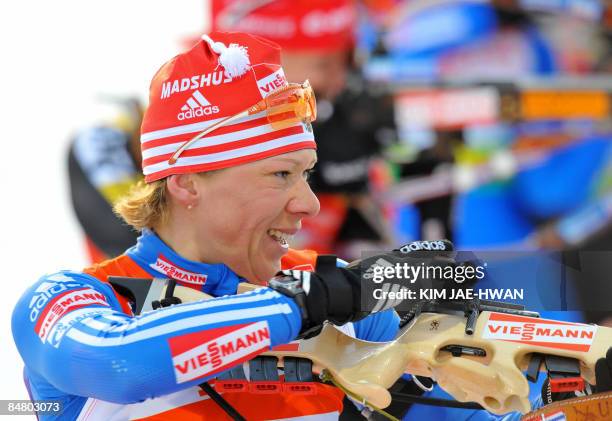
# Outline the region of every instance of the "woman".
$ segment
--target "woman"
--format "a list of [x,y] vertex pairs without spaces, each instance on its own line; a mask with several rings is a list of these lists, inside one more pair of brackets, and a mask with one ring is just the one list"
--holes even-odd
[[[398,316],[386,310],[351,324],[368,314],[359,309],[359,276],[344,268],[327,269],[325,276],[295,271],[270,283],[270,287],[235,296],[240,281],[264,285],[281,269],[315,270],[316,254],[289,250],[288,242],[306,217],[317,215],[319,205],[306,180],[316,161],[315,143],[310,124],[316,114],[313,92],[307,83],[289,85],[280,66],[279,47],[259,37],[236,33],[212,33],[187,52],[174,57],[157,72],[151,84],[150,101],[141,130],[144,182],[116,207],[127,222],[142,232],[137,244],[120,257],[78,272],[66,271],[44,277],[30,288],[17,305],[12,319],[15,342],[26,364],[25,377],[32,399],[56,399],[64,405],[60,419],[222,419],[226,412],[197,386],[273,347],[316,332],[327,319],[361,338],[376,341],[390,340],[397,333]],[[249,420],[287,418],[311,415],[335,419],[342,408],[342,395],[336,388],[316,383],[317,399],[286,393],[269,394],[235,393],[224,395],[229,404]],[[109,277],[166,278],[216,297],[207,301],[185,303],[135,315],[138,304],[120,288],[111,286]],[[211,345],[226,344],[222,355],[212,353]],[[257,338],[244,347],[244,338]],[[58,415],[40,414],[44,420]]]

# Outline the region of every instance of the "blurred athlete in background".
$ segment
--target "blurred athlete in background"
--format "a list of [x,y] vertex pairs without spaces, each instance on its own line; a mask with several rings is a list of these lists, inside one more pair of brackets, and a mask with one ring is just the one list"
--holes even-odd
[[109,257],[117,256],[136,242],[137,232],[123,222],[112,210],[114,205],[137,181],[142,179],[140,172],[140,149],[139,134],[143,111],[143,105],[135,98],[102,98],[95,108],[96,114],[94,124],[77,131],[70,145],[68,157],[68,170],[72,205],[80,225],[85,235],[86,248],[90,262],[99,262]]

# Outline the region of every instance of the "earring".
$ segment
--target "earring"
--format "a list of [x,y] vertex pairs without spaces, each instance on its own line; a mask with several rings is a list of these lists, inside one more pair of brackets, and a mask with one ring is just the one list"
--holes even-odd
[[193,205],[192,204],[188,204],[187,206],[187,210],[189,211],[193,209]]

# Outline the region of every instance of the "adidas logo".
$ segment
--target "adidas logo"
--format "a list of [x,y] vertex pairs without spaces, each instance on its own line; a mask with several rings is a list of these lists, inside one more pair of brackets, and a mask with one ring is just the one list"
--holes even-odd
[[211,105],[209,101],[197,90],[187,99],[185,104],[181,108],[181,112],[177,116],[177,120],[182,120],[211,115],[219,113],[219,107],[215,105]]
[[408,254],[412,251],[429,250],[439,250],[443,251],[447,249],[445,242],[441,240],[436,241],[415,241],[407,244],[401,247],[399,251],[404,254]]

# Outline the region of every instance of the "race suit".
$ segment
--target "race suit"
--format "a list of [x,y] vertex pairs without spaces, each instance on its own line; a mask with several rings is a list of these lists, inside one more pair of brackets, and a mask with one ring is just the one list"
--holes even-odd
[[[42,420],[56,419],[67,420],[205,420],[230,419],[197,385],[273,347],[291,342],[297,337],[301,327],[300,311],[293,300],[266,287],[236,296],[238,284],[244,281],[223,264],[207,264],[186,260],[174,252],[152,232],[145,230],[135,246],[119,257],[79,272],[64,271],[43,277],[23,294],[13,313],[12,328],[15,341],[26,366],[24,376],[31,398],[61,400],[64,410],[60,417],[40,416]],[[283,393],[270,394],[226,393],[224,398],[247,419],[296,419],[315,414],[317,420],[336,419],[342,410],[343,394],[336,388],[316,382],[317,396]],[[133,316],[130,302],[115,291],[107,281],[108,276],[143,278],[174,278],[179,285],[195,288],[215,297],[211,300],[180,304]],[[389,341],[397,334],[399,319],[395,312],[386,310],[355,323],[343,326],[344,330],[360,338],[373,341]],[[282,260],[282,267],[313,271],[316,257],[314,252],[290,250]]]
[[[275,346],[291,342],[300,331],[301,317],[294,301],[265,287],[250,293],[235,295],[239,283],[244,281],[223,264],[206,264],[186,260],[174,252],[153,233],[145,230],[135,246],[117,258],[86,269],[81,273],[65,271],[43,277],[22,296],[13,313],[12,330],[19,351],[26,364],[24,376],[31,400],[61,400],[64,412],[57,417],[40,416],[40,420],[221,420],[230,418],[197,385]],[[336,388],[315,382],[316,396],[284,393],[268,394],[234,393],[224,394],[224,398],[248,420],[275,419],[297,419],[336,420],[342,409],[343,394]],[[195,288],[217,298],[202,302],[186,303],[135,316],[127,299],[116,292],[107,281],[108,276],[143,278],[173,278],[180,285]],[[347,334],[370,341],[390,341],[398,332],[398,315],[393,311],[385,311],[341,327]],[[404,419],[461,420],[520,420],[518,412],[499,418],[485,411],[463,410],[413,405]],[[281,263],[284,269],[314,270],[316,252],[290,250]],[[258,333],[257,340],[248,346],[217,358],[193,350],[214,344],[245,344],[239,339]],[[439,397],[443,392],[436,386],[433,391],[424,395]]]

